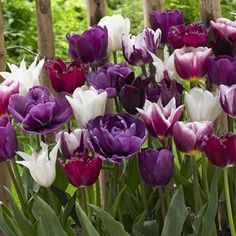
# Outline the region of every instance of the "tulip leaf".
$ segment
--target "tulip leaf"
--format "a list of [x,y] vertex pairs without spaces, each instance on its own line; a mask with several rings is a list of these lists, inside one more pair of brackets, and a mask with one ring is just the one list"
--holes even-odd
[[112,216],[100,208],[100,207],[93,205],[90,204],[90,205],[96,213],[99,218],[100,218],[107,233],[107,235],[112,236],[128,236],[131,235],[127,232],[125,230],[122,224],[114,219]]
[[132,230],[135,236],[143,236],[142,230],[143,228],[143,224],[144,224],[147,213],[146,209],[141,213],[142,214],[138,216],[132,228]]
[[164,224],[164,225],[161,236],[171,236],[175,235],[176,236],[180,236],[183,229],[183,226],[188,213],[187,209],[185,205],[184,194],[182,186],[177,190],[177,191],[172,198],[166,217]]
[[87,216],[78,203],[76,203],[76,212],[79,219],[83,234],[83,235],[88,236],[99,236],[99,234],[94,227],[90,221]]
[[153,236],[158,236],[159,234],[159,225],[158,225],[156,220],[148,220],[150,221],[145,221],[143,227],[143,231],[144,235]]

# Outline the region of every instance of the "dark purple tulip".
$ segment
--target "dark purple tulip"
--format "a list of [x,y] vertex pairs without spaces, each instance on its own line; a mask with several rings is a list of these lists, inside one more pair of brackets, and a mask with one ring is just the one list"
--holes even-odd
[[213,132],[213,123],[209,121],[204,121],[206,122],[191,122],[187,123],[181,122],[176,122],[173,129],[173,137],[176,145],[179,150],[186,153],[197,150],[200,151],[201,149],[201,139],[206,135],[211,135]]
[[81,34],[67,34],[66,36],[69,43],[69,49],[68,51],[70,55],[73,60],[79,60],[83,62],[84,63],[91,63],[96,64],[107,56],[108,40],[108,35],[107,28],[105,27],[97,26],[93,26]]
[[105,160],[116,163],[120,163],[124,158],[128,158],[132,156],[137,153],[137,152],[144,142],[146,138],[145,126],[143,122],[134,116],[126,114],[107,114],[103,116],[99,116],[95,118],[90,120],[87,125],[88,130],[90,135],[90,140],[88,140],[89,147],[103,160]]
[[14,119],[21,123],[21,129],[27,133],[36,134],[47,134],[58,130],[64,123],[70,119],[73,113],[69,103],[65,97],[65,93],[59,93],[56,98],[51,94],[47,87],[41,86],[35,86],[29,90],[25,97],[18,94],[11,96],[8,107],[9,113],[11,113]]
[[56,58],[58,59],[48,60],[45,64],[44,69],[48,75],[54,90],[57,92],[62,92],[73,93],[76,88],[81,86],[84,85],[86,79],[86,75],[88,71],[88,67],[78,61],[75,61],[71,63],[66,63],[61,60],[62,59]]
[[108,98],[113,98],[117,96],[116,86],[117,82],[117,78],[124,80],[133,72],[127,67],[129,66],[125,63],[115,64],[110,63],[106,63],[106,64],[99,68],[98,68],[96,72],[90,72],[87,77],[87,80],[90,86],[93,86],[99,93],[105,91],[107,92],[108,96]]
[[155,53],[157,49],[161,39],[161,32],[158,28],[156,31],[151,30],[153,29],[145,28],[144,31],[136,36],[131,36],[123,35],[122,38],[122,48],[124,57],[127,62],[132,65],[143,65],[147,63],[151,63],[153,60],[149,52]]
[[151,27],[154,30],[158,30],[156,29],[160,28],[162,32],[162,36],[161,41],[162,43],[166,43],[168,42],[167,37],[169,29],[173,26],[174,26],[185,23],[184,22],[184,18],[183,13],[179,10],[176,9],[172,10],[168,10],[160,13],[156,12],[150,12],[149,16]]
[[67,178],[70,183],[76,187],[84,186],[88,186],[93,184],[97,181],[101,168],[102,164],[102,160],[97,157],[93,158],[88,156],[84,153],[80,153],[80,155],[76,157],[73,157],[65,162],[62,160],[59,161],[61,167]]
[[184,46],[189,47],[195,47],[206,46],[207,41],[208,37],[207,29],[205,25],[200,23],[192,23],[194,24],[185,25],[183,24],[171,27],[168,34],[168,42],[174,49],[181,48]]
[[202,144],[202,148],[206,155],[209,161],[214,165],[220,167],[224,167],[228,165],[235,165],[236,163],[236,154],[235,156],[236,150],[236,135],[234,134],[227,134],[219,137],[214,135],[206,136],[203,139]]
[[164,186],[168,184],[173,174],[173,159],[174,157],[172,153],[168,149],[162,148],[158,150],[153,149],[149,148],[144,148],[141,152],[139,156],[139,167],[141,176],[145,183],[153,187],[160,186]]

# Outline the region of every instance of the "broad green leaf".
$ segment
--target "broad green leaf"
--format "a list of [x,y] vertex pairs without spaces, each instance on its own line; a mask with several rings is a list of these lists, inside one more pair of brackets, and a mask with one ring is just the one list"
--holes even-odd
[[109,236],[128,236],[131,235],[127,233],[124,228],[122,224],[114,219],[112,216],[100,208],[94,205],[91,205],[90,203],[90,205],[96,213],[97,215],[101,220],[106,231]]
[[99,234],[94,227],[90,221],[87,216],[78,203],[76,203],[76,212],[79,219],[82,230],[84,236],[99,236]]
[[164,225],[161,236],[180,236],[183,229],[183,226],[186,218],[188,214],[188,212],[186,208],[184,198],[184,194],[182,186],[181,186],[172,198],[166,217],[164,224]]
[[159,234],[159,225],[158,225],[156,220],[148,220],[150,221],[145,221],[143,227],[143,231],[144,235],[153,236],[158,236]]
[[143,224],[144,224],[147,213],[146,209],[145,209],[140,216],[138,216],[132,228],[132,230],[135,236],[143,236],[142,230],[143,228]]

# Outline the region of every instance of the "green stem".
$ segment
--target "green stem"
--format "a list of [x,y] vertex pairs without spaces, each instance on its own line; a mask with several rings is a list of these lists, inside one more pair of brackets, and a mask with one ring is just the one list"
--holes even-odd
[[236,232],[235,230],[233,218],[231,206],[230,195],[229,191],[228,176],[228,168],[224,168],[223,170],[224,178],[224,185],[226,201],[227,210],[228,218],[231,234],[232,236],[236,236]]
[[86,188],[82,187],[80,188],[81,198],[82,202],[83,201],[84,210],[86,214],[87,216],[88,214],[87,200],[86,197],[85,189]]
[[204,186],[204,188],[207,200],[209,203],[210,195],[208,182],[207,175],[207,164],[206,157],[203,156],[202,159],[202,174]]
[[117,113],[120,113],[120,109],[121,111],[118,98],[117,95],[114,99]]
[[100,188],[100,184],[98,179],[96,182],[96,202],[97,204],[96,205],[100,207],[101,207],[101,203]]
[[192,155],[191,160],[193,175],[193,187],[194,197],[194,201],[195,213],[198,213],[200,206],[200,192],[199,188],[198,173],[197,165],[196,160],[194,156],[193,157]]
[[234,132],[234,129],[233,120],[234,122],[233,118],[232,118],[229,116],[227,116],[228,128],[228,132]]
[[88,189],[87,187],[84,187],[85,196],[87,208],[87,211],[88,217],[91,221],[92,217],[92,212],[90,206],[89,208],[87,204],[91,203],[90,202],[89,196]]
[[163,221],[164,223],[165,221],[166,213],[166,209],[164,196],[162,187],[160,187],[158,188],[160,200],[161,206],[161,210]]
[[141,68],[142,72],[144,76],[147,76],[147,71],[145,65],[142,65]]
[[117,53],[115,52],[113,52],[113,58],[114,64],[117,64]]

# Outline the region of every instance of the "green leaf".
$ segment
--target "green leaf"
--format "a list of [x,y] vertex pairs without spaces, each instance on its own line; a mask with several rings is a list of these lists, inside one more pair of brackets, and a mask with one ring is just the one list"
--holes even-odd
[[143,228],[143,224],[144,224],[147,213],[146,209],[145,209],[140,216],[138,216],[132,228],[132,230],[135,235],[136,236],[143,236],[142,230]]
[[127,236],[131,235],[127,233],[124,228],[122,224],[114,219],[112,216],[100,208],[94,205],[91,205],[90,203],[90,205],[96,213],[101,220],[106,231],[109,236]]
[[34,195],[34,200],[35,200],[33,204],[33,213],[36,219],[38,219],[37,231],[41,233],[38,235],[42,235],[59,236],[57,235],[63,236],[67,236],[67,235],[63,229],[59,220],[57,216],[50,206],[39,197],[36,195]]
[[88,236],[99,236],[99,234],[94,227],[90,221],[87,216],[78,203],[76,203],[76,212],[79,219],[83,234],[83,235]]
[[144,235],[153,236],[158,236],[159,234],[159,225],[158,225],[156,220],[148,220],[150,221],[145,221],[143,227],[143,229]]
[[188,212],[186,208],[184,198],[184,194],[182,186],[181,186],[172,198],[166,217],[164,224],[164,225],[161,236],[180,236],[183,229],[183,226],[186,218],[188,214]]

